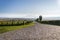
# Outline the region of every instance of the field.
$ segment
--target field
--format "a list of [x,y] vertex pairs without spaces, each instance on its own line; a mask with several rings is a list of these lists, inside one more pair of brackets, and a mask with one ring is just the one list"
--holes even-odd
[[16,30],[28,27],[34,25],[33,21],[23,20],[0,20],[0,33],[8,32],[9,31]]

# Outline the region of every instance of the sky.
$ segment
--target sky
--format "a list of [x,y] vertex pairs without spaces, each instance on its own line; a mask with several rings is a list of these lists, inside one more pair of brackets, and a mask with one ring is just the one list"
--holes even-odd
[[17,18],[37,18],[41,15],[44,17],[58,17],[56,16],[60,17],[60,0],[0,0],[0,17],[4,17]]

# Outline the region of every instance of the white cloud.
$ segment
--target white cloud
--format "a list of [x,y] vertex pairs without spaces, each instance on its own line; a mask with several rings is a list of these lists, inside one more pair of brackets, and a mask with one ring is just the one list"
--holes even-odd
[[60,10],[45,10],[40,13],[24,13],[26,14],[22,13],[0,13],[0,17],[4,17],[17,18],[37,18],[41,15],[44,17],[60,17]]
[[43,17],[60,17],[60,10],[56,9],[54,10],[44,10],[42,13]]

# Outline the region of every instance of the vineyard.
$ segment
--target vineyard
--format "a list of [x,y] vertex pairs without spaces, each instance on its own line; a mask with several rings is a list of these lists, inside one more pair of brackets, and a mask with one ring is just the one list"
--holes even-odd
[[13,19],[15,20],[0,20],[0,33],[8,32],[9,31],[16,30],[28,27],[34,25],[33,21],[27,20],[17,20]]
[[21,20],[1,20],[0,22],[0,26],[15,26],[27,24],[31,23],[33,21]]
[[60,26],[60,20],[54,20],[50,21],[42,21],[39,23],[49,24],[53,25],[57,25]]

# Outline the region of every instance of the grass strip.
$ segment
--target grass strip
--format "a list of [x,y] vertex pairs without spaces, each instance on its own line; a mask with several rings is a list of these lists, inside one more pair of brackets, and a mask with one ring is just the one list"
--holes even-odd
[[8,32],[9,31],[16,30],[24,28],[31,26],[35,25],[34,24],[34,22],[24,25],[18,26],[8,26],[0,27],[0,33]]

